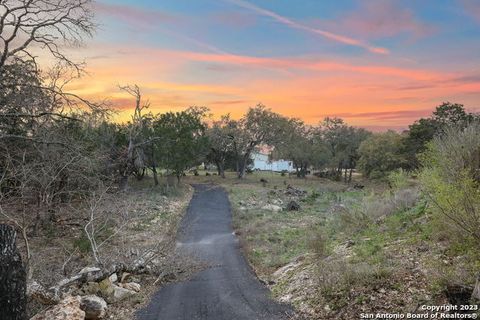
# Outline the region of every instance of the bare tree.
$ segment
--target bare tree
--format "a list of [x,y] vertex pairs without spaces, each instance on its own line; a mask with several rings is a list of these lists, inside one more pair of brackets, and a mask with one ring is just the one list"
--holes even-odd
[[81,64],[75,63],[66,56],[62,49],[62,45],[79,45],[87,37],[91,37],[95,29],[95,25],[93,21],[92,0],[1,0],[0,5],[0,70],[15,58],[35,61],[37,49],[46,51],[57,60],[64,62],[80,71]]
[[142,146],[150,143],[143,138],[144,128],[144,118],[142,114],[142,110],[149,108],[149,101],[142,105],[142,97],[140,89],[137,85],[119,86],[119,88],[135,98],[135,109],[132,117],[132,121],[129,126],[128,131],[128,145],[120,173],[121,178],[120,183],[120,189],[125,190],[128,185],[128,178],[131,174],[142,175],[145,169],[145,154]]

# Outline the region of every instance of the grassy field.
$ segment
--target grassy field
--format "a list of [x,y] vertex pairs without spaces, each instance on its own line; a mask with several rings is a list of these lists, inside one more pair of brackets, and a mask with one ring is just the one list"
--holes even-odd
[[[390,188],[386,183],[373,183],[358,179],[350,185],[313,177],[301,179],[268,172],[256,172],[239,181],[231,173],[224,179],[203,173],[193,181],[221,184],[229,193],[234,215],[233,225],[241,240],[244,251],[250,263],[260,278],[269,285],[276,299],[292,303],[309,318],[320,319],[354,319],[362,312],[406,312],[414,310],[422,303],[439,304],[446,303],[445,290],[448,286],[471,283],[479,271],[479,256],[475,244],[467,242],[455,243],[449,235],[452,231],[447,228],[442,229],[424,200],[415,181],[404,177],[402,181],[392,181]],[[300,209],[291,211],[285,209],[291,200],[300,205]],[[363,189],[353,188],[354,183],[364,185]]]

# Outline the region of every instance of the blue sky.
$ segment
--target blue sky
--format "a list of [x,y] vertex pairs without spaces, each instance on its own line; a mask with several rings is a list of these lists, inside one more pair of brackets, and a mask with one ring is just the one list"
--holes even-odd
[[98,1],[95,10],[100,26],[98,33],[82,52],[87,58],[91,75],[89,88],[79,87],[93,96],[110,96],[119,110],[129,112],[129,101],[114,87],[119,83],[137,83],[151,100],[154,112],[182,108],[191,105],[207,105],[215,114],[230,113],[238,116],[250,106],[262,102],[276,111],[314,123],[326,116],[340,115],[353,124],[380,130],[387,128],[401,129],[420,116],[427,115],[436,105],[448,100],[463,103],[473,111],[480,104],[480,0],[422,0],[331,1],[309,0],[193,0]]

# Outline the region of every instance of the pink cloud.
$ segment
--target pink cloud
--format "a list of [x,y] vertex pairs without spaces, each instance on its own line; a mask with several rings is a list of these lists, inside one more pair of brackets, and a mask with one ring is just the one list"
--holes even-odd
[[462,0],[461,3],[462,4],[464,8],[466,13],[470,16],[474,18],[476,21],[480,23],[480,2],[476,0]]
[[138,28],[147,29],[155,24],[169,22],[173,22],[179,19],[165,12],[158,10],[153,9],[151,10],[146,10],[135,7],[134,6],[118,4],[109,4],[102,2],[95,2],[94,5],[96,11],[125,21],[134,26]]
[[300,30],[304,31],[327,38],[334,41],[349,45],[363,48],[373,53],[382,54],[387,54],[389,53],[388,49],[379,47],[372,46],[350,37],[327,31],[322,29],[310,27],[310,26],[300,23],[271,11],[261,8],[255,5],[243,0],[226,0],[237,5],[241,7],[252,11],[258,14],[269,17],[291,28]]
[[211,105],[234,105],[243,104],[247,104],[250,102],[247,100],[219,100],[217,101],[212,101],[208,104]]
[[359,118],[373,120],[377,121],[384,120],[408,119],[424,117],[428,116],[432,113],[432,109],[423,109],[421,110],[405,110],[389,111],[371,112],[349,113],[342,113],[330,115],[328,116],[335,116],[345,118]]
[[341,30],[362,38],[367,39],[387,38],[403,34],[407,35],[413,39],[427,36],[431,34],[435,31],[434,27],[421,22],[415,15],[413,11],[402,6],[399,2],[395,2],[382,0],[380,1],[365,1],[359,2],[360,6],[356,10],[330,22],[326,23],[320,22],[319,25],[336,26]]
[[254,16],[240,12],[228,11],[230,12],[224,12],[213,14],[212,17],[216,22],[222,25],[230,26],[240,28],[244,28],[253,26],[256,22],[256,18]]

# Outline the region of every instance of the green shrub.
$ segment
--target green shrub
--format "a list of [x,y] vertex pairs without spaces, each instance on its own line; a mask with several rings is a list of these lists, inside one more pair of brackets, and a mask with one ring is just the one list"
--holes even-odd
[[391,172],[388,176],[388,181],[392,189],[396,190],[401,189],[403,189],[409,186],[409,173],[401,168]]
[[480,239],[480,124],[474,123],[464,129],[448,128],[443,136],[435,138],[429,145],[428,149],[421,157],[422,170],[419,176],[425,194],[435,210],[435,214],[444,218],[446,223],[453,225],[459,231],[459,235],[466,234],[476,239],[478,244]]

